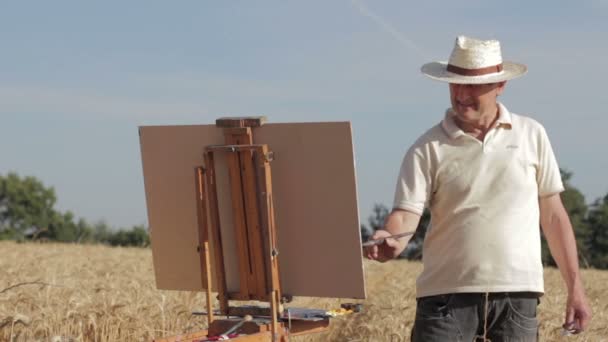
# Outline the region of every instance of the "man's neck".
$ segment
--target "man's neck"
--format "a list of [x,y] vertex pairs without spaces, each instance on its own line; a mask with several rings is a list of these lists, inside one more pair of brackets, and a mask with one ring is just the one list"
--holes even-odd
[[458,116],[454,116],[454,120],[457,126],[461,129],[467,134],[474,137],[482,142],[489,131],[495,124],[498,119],[499,115],[499,109],[497,104],[494,109],[494,110],[480,116],[479,120],[473,121],[464,121],[460,120]]

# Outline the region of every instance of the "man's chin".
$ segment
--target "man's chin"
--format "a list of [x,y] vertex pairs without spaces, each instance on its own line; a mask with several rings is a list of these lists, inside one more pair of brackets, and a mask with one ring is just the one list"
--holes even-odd
[[454,110],[455,115],[458,120],[463,122],[467,122],[474,121],[479,117],[478,113],[474,111],[462,111]]

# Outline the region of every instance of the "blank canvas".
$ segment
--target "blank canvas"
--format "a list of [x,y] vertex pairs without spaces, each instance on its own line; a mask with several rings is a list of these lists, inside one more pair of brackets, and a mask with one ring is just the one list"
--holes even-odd
[[[365,298],[365,290],[357,200],[355,168],[351,128],[348,122],[326,123],[302,123],[268,124],[253,129],[254,144],[268,144],[275,157],[271,167],[282,293],[295,296],[350,298]],[[147,204],[156,281],[158,289],[181,290],[203,290],[200,260],[197,250],[198,242],[195,178],[195,168],[203,165],[203,155],[206,146],[224,144],[223,130],[212,125],[191,125],[187,126],[140,126],[140,142]],[[225,266],[228,291],[237,291],[239,282],[231,210],[229,181],[225,161],[221,153],[216,153],[216,169]]]

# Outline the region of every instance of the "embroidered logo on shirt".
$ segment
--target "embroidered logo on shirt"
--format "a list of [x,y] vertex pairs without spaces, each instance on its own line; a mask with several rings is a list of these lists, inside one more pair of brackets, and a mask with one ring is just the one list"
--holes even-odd
[[516,149],[520,146],[516,145],[507,145],[506,148],[509,149]]

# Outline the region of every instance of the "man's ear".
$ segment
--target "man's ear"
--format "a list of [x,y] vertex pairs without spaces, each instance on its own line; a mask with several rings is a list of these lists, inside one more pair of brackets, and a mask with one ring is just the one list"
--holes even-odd
[[501,95],[503,92],[505,88],[507,81],[501,81],[503,82],[498,82],[497,91],[497,95]]

